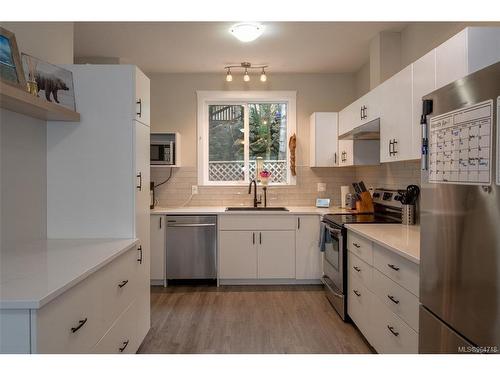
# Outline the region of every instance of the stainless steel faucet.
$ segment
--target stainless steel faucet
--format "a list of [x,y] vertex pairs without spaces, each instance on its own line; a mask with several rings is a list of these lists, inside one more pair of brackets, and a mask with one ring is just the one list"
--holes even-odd
[[254,196],[253,207],[256,208],[257,208],[260,203],[261,205],[261,200],[258,200],[257,197],[257,184],[255,179],[254,179],[250,182],[249,187],[248,194],[251,194],[252,188],[252,183],[254,186]]

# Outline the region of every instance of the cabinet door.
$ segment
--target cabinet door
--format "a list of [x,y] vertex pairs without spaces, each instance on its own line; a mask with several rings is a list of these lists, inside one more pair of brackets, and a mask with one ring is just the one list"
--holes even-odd
[[353,157],[353,141],[351,140],[340,140],[338,145],[339,165],[340,166],[349,166],[353,165],[354,158]]
[[307,280],[320,279],[322,275],[322,254],[319,249],[318,242],[319,242],[320,220],[318,216],[314,215],[305,215],[301,216],[297,216],[296,245],[296,255],[295,259],[296,275],[296,279],[303,279]]
[[381,99],[381,91],[378,85],[377,87],[366,94],[360,99],[360,104],[361,118],[360,124],[364,124],[376,119],[380,117],[381,107],[380,109]]
[[457,34],[436,48],[436,87],[439,88],[448,84],[467,75],[467,31],[465,28],[463,31]]
[[150,125],[150,80],[143,72],[136,68],[136,79],[135,77],[136,85],[136,120],[148,126]]
[[262,231],[258,233],[258,275],[259,279],[270,279],[275,278],[284,279],[295,278],[295,231]]
[[150,242],[151,264],[151,279],[156,281],[165,279],[165,270],[166,232],[166,221],[164,215],[151,215],[150,230]]
[[222,279],[257,279],[257,246],[256,244],[258,233],[250,231],[219,231],[219,277]]
[[410,152],[411,157],[414,159],[421,159],[421,141],[422,137],[420,120],[422,111],[422,97],[435,90],[436,86],[435,52],[435,49],[413,63],[413,84],[412,88],[413,94],[412,119],[412,142]]
[[407,160],[411,159],[412,127],[412,67],[410,65],[386,81],[381,86],[381,93],[384,99],[381,106],[380,141],[380,161],[385,162]]
[[138,332],[140,339],[144,338],[150,327],[150,220],[150,211],[149,207],[150,201],[149,185],[150,179],[150,169],[149,164],[150,154],[149,150],[150,138],[150,131],[149,127],[139,122],[135,122],[135,152],[136,156],[135,163],[136,170],[135,205],[135,225],[136,235],[140,242],[140,247],[139,256],[141,260],[138,271],[138,304],[137,308],[138,314]]
[[345,108],[339,112],[339,130],[338,132],[340,136],[348,132],[360,124],[362,120],[361,117],[361,103],[359,99]]
[[310,118],[310,167],[333,167],[338,165],[338,140],[338,114],[333,112],[318,112],[312,114]]

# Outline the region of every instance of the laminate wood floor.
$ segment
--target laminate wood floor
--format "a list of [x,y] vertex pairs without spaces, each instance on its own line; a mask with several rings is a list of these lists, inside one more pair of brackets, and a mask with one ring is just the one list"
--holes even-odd
[[373,353],[371,349],[357,329],[351,324],[343,322],[328,302],[321,286],[234,286],[230,287],[200,286],[169,286],[168,288],[151,287],[151,329],[139,349],[139,353],[283,353]]

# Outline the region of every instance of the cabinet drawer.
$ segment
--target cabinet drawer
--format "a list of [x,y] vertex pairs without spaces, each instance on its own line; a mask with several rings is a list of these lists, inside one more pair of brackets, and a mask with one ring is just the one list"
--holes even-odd
[[368,264],[371,265],[373,264],[373,246],[372,242],[348,230],[347,239],[347,249],[353,253]]
[[418,352],[418,334],[396,315],[387,308],[379,299],[376,295],[371,294],[370,315],[369,323],[372,336],[370,342],[377,352],[383,354],[410,354]]
[[137,305],[134,301],[117,319],[106,333],[92,349],[92,353],[99,354],[131,354],[136,352],[140,343],[137,342]]
[[348,254],[348,274],[355,278],[359,279],[365,286],[371,289],[372,279],[372,273],[373,267],[369,265],[358,257],[353,253],[349,251]]
[[233,214],[229,214],[225,215],[221,215],[219,219],[219,229],[222,230],[296,230],[296,220],[294,215],[285,214],[283,215],[263,215],[247,214],[243,215]]
[[379,298],[392,312],[396,314],[418,333],[418,327],[419,305],[418,298],[377,270],[373,270],[373,278],[372,289]]
[[374,267],[394,281],[408,290],[416,296],[419,296],[419,266],[416,264],[404,258],[393,252],[375,244],[374,247],[374,253],[373,257],[374,261]]
[[101,306],[100,315],[103,322],[104,329],[108,329],[110,326],[132,301],[137,292],[138,284],[137,255],[137,251],[135,248],[128,251],[102,269],[97,276],[102,289],[100,306]]
[[56,354],[67,353],[87,353],[102,335],[104,329],[102,319],[100,319],[99,298],[101,289],[97,278],[92,275],[35,312],[36,314],[36,325],[35,329],[36,339],[35,353],[52,353]]
[[369,326],[368,320],[370,311],[370,293],[357,277],[353,277],[349,272],[347,298],[348,309],[348,314],[368,340],[370,339]]

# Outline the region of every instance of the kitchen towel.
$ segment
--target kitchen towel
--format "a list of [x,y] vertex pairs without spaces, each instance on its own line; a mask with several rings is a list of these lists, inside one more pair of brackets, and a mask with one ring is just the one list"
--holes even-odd
[[321,252],[325,252],[326,244],[332,242],[330,231],[329,231],[324,223],[321,223],[320,226],[319,248]]

